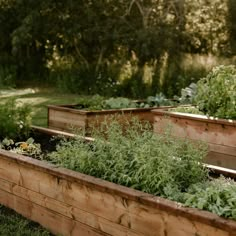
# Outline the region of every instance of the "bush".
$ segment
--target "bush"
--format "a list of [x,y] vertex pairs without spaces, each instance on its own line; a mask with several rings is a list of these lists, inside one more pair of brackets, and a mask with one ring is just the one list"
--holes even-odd
[[144,191],[145,192],[172,198],[174,192],[176,200],[178,194],[187,190],[190,185],[203,181],[207,175],[206,169],[200,164],[207,151],[206,145],[199,142],[194,144],[187,140],[172,138],[169,133],[163,135],[159,134],[154,134],[148,127],[135,120],[130,123],[127,123],[125,128],[116,121],[114,121],[108,125],[104,123],[100,130],[94,132],[92,136],[95,137],[95,141],[90,143],[86,142],[80,137],[73,141],[69,142],[63,142],[57,148],[56,152],[51,153],[49,157],[53,163],[74,170],[110,181],[116,183]]
[[208,77],[202,79],[198,81],[197,86],[197,93],[195,99],[196,105],[200,108],[198,109],[202,111],[207,115],[216,117],[221,118],[232,119],[236,119],[236,69],[234,65],[224,66],[223,65],[214,68],[207,76]]
[[17,105],[16,100],[14,99],[9,99],[5,104],[1,104],[0,109],[0,138],[2,139],[6,137],[11,139],[15,139],[19,138],[20,139],[24,138],[28,136],[30,130],[31,120],[31,108],[27,105]]

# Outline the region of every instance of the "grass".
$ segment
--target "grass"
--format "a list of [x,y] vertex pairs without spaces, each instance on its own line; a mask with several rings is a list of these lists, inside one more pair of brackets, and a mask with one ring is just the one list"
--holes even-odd
[[21,216],[14,211],[7,208],[1,205],[0,206],[0,236],[49,236],[53,235],[50,232],[43,228],[38,224],[28,220],[25,218]]
[[47,105],[52,104],[75,104],[81,96],[70,94],[64,94],[56,92],[50,89],[39,89],[41,90],[33,89],[34,93],[31,92],[24,94],[17,90],[15,93],[11,90],[10,89],[7,97],[7,93],[4,89],[4,96],[2,95],[1,97],[1,89],[0,92],[0,103],[3,102],[7,101],[10,97],[14,97],[16,98],[18,102],[26,103],[30,105],[32,107],[33,111],[33,115],[32,124],[35,125],[45,127],[47,126]]

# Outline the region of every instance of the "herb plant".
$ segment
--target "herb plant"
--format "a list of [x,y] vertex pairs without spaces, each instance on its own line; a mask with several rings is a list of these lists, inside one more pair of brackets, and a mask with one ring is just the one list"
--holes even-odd
[[144,125],[136,120],[126,124],[126,127],[122,129],[121,125],[115,121],[108,126],[105,122],[99,130],[94,130],[95,141],[91,142],[85,142],[81,136],[69,142],[62,142],[57,146],[57,150],[48,156],[48,160],[58,165],[119,184],[126,186],[182,203],[186,206],[194,207],[212,212],[224,217],[236,219],[236,185],[234,181],[226,179],[222,177],[218,179],[211,179],[206,168],[202,163],[202,159],[206,156],[207,148],[204,143],[174,138],[170,135],[171,129],[162,134],[155,134],[151,132],[148,125]]
[[203,210],[207,210],[216,214],[227,218],[231,218],[236,220],[236,185],[234,181],[230,179],[227,179],[222,176],[221,178],[215,179],[211,181],[207,181],[206,183],[197,184],[193,185],[185,195],[184,200],[186,206],[195,207]]
[[187,140],[172,138],[169,133],[156,135],[152,132],[147,125],[143,125],[138,121],[127,123],[125,128],[116,121],[114,121],[108,125],[104,123],[98,132],[94,131],[93,136],[96,141],[89,143],[84,141],[81,137],[77,137],[74,141],[67,142],[63,142],[57,147],[57,151],[50,154],[49,159],[58,165],[90,175],[123,185],[141,190],[145,192],[167,197],[170,195],[170,189],[174,189],[177,194],[187,190],[190,185],[203,181],[207,176],[207,172],[201,162],[207,151],[206,145],[202,143],[198,142],[194,144]]

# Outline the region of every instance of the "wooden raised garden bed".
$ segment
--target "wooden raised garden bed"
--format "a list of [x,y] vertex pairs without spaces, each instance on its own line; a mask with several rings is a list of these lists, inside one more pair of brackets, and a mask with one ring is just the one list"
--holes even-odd
[[89,176],[65,169],[56,167],[47,163],[30,158],[26,156],[18,155],[4,150],[0,150],[0,203],[15,210],[19,213],[30,219],[39,223],[56,234],[65,235],[81,235],[85,236],[94,235],[109,235],[120,236],[124,235],[141,236],[155,235],[162,236],[204,236],[208,235],[227,236],[231,236],[236,235],[236,222],[219,217],[214,214],[207,212],[189,208],[185,208],[174,202],[158,197],[105,181]]
[[186,137],[193,140],[201,140],[209,144],[209,153],[204,162],[211,164],[228,168],[236,169],[236,120],[215,119],[202,115],[196,115],[184,113],[174,112],[168,111],[164,109],[160,110],[155,110],[152,111],[154,115],[154,132],[164,132],[167,126],[171,126],[171,133],[175,136],[181,137],[185,138]]
[[135,116],[136,117],[141,120],[151,122],[149,123],[153,124],[153,115],[150,111],[154,108],[131,108],[121,109],[101,110],[95,111],[81,110],[77,109],[72,105],[48,105],[48,127],[51,128],[61,130],[71,131],[71,129],[81,128],[85,129],[86,133],[89,134],[91,127],[96,127],[100,125],[103,121],[108,119],[113,115],[122,115],[118,118],[121,122],[125,122]]

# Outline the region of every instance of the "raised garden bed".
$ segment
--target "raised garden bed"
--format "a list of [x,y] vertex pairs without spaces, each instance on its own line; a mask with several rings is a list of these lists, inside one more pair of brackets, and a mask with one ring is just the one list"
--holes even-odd
[[[54,166],[43,161],[36,160],[29,157],[16,154],[4,150],[0,150],[0,203],[15,210],[30,219],[39,223],[56,234],[67,235],[115,235],[119,236],[126,235],[162,235],[175,236],[179,235],[184,236],[208,235],[231,236],[235,235],[236,229],[236,222],[219,217],[214,214],[208,212],[195,209],[182,207],[180,204],[158,197],[112,183],[86,175],[77,172]],[[228,171],[221,168],[216,168],[215,172],[218,170],[224,174]],[[52,133],[47,129],[40,129],[45,133]],[[236,176],[235,172],[231,170],[230,175],[234,177]],[[53,134],[61,134],[54,131]]]
[[236,120],[217,119],[210,117],[210,118],[206,116],[175,112],[168,111],[167,109],[156,109],[151,112],[154,114],[154,132],[158,133],[160,132],[164,132],[169,125],[171,128],[171,132],[174,136],[192,139],[193,140],[201,140],[209,144],[209,153],[204,162],[211,164],[228,168],[236,169]]
[[117,118],[122,122],[126,122],[127,120],[131,120],[132,117],[136,117],[141,120],[150,122],[150,124],[153,124],[153,115],[150,111],[154,108],[129,108],[121,109],[99,110],[95,110],[93,111],[76,109],[74,105],[48,105],[48,127],[54,129],[70,131],[74,128],[74,129],[83,128],[88,135],[92,127],[99,126],[104,120],[108,120],[112,115],[121,115]]

